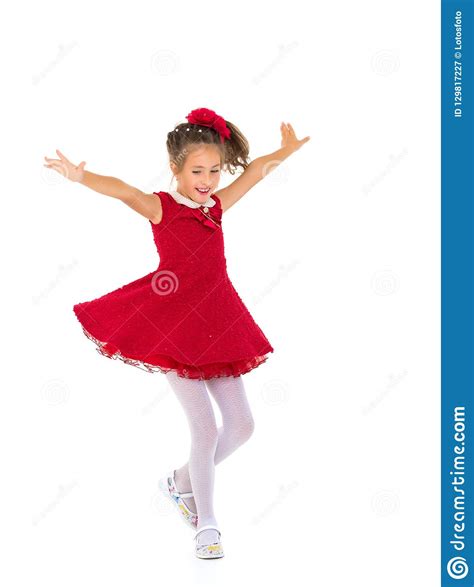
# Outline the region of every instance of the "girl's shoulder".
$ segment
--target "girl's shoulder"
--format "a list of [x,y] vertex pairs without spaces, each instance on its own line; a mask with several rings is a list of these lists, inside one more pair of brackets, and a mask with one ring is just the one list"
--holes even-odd
[[164,213],[164,209],[167,208],[168,203],[167,202],[167,196],[166,192],[161,191],[157,192],[152,192],[151,197],[155,198],[158,205],[158,209],[153,220],[150,221],[152,225],[158,225],[162,222]]
[[212,199],[216,202],[216,206],[222,209],[222,203],[221,199],[217,193],[213,193],[210,197]]

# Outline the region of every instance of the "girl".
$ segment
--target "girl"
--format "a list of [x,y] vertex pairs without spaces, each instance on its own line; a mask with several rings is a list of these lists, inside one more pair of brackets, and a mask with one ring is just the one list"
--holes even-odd
[[[252,434],[254,423],[241,376],[265,362],[273,348],[248,311],[227,275],[222,228],[222,214],[237,202],[269,172],[311,138],[298,140],[290,124],[281,123],[281,149],[249,162],[249,143],[236,126],[209,109],[200,108],[189,112],[186,123],[179,124],[166,135],[170,167],[177,182],[176,190],[146,194],[116,178],[94,174],[84,169],[85,161],[75,166],[57,149],[58,159],[45,158],[47,167],[98,192],[118,199],[149,220],[160,259],[157,270],[96,299],[75,304],[73,309],[85,335],[92,341],[100,354],[146,370],[165,374],[185,412],[191,430],[191,446],[189,462],[160,480],[160,487],[177,506],[181,516],[194,531],[196,555],[201,558],[219,558],[224,555],[219,530],[213,509],[213,495],[215,466],[245,442]],[[239,166],[244,172],[227,187],[217,190],[222,170],[227,170],[233,175]],[[208,392],[213,396],[222,414],[222,426],[218,429]]]

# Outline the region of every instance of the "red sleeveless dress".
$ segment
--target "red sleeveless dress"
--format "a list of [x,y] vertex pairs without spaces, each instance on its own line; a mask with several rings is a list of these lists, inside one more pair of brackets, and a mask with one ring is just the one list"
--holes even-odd
[[73,310],[86,336],[94,342],[99,353],[151,372],[175,371],[180,378],[207,379],[231,375],[235,377],[248,372],[263,363],[274,350],[262,331],[253,319],[230,280],[227,273],[222,226],[222,208],[220,200],[214,193],[211,197],[216,203],[211,207],[200,206],[196,208],[181,204],[169,193],[160,191],[153,193],[161,199],[163,214],[160,224],[150,223],[160,259],[158,268],[145,276],[91,301],[74,304]]

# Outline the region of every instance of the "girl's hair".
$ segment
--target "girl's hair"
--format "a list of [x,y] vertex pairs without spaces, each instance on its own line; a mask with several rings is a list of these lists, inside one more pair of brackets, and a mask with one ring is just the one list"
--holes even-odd
[[247,139],[235,125],[226,120],[226,125],[232,135],[222,143],[218,132],[213,128],[201,125],[186,123],[179,124],[171,131],[167,135],[166,147],[169,155],[170,161],[175,163],[178,174],[182,169],[187,156],[192,151],[200,147],[208,145],[212,145],[217,148],[220,154],[221,164],[221,168],[225,171],[229,171],[232,176],[237,168],[241,167],[245,170],[249,164],[249,144]]

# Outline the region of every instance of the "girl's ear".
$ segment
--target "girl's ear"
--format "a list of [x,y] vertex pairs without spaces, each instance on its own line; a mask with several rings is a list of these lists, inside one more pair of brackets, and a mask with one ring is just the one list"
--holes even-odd
[[170,168],[173,174],[175,175],[177,172],[178,171],[177,168],[176,164],[172,161],[170,163]]

